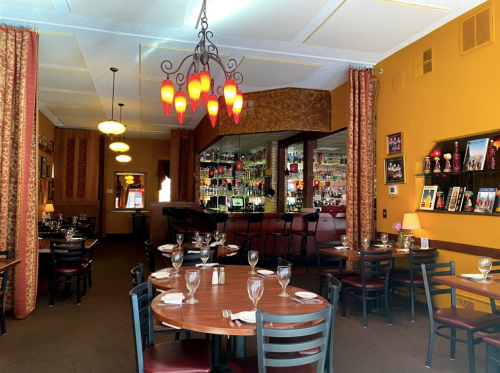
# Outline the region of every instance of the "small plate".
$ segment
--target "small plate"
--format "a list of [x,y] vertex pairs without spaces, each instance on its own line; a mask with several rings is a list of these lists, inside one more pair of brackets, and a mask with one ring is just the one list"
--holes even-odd
[[264,275],[273,275],[274,273],[273,271],[269,270],[257,270],[257,273]]
[[251,311],[244,311],[239,313],[239,320],[243,321],[247,323],[255,324],[256,322],[256,313]]
[[[483,279],[483,275],[481,274],[461,274],[460,278],[461,277],[465,278],[478,280]],[[493,278],[493,276],[487,276],[487,278]]]
[[296,292],[295,295],[296,296],[303,299],[312,299],[317,298],[317,294],[310,292]]

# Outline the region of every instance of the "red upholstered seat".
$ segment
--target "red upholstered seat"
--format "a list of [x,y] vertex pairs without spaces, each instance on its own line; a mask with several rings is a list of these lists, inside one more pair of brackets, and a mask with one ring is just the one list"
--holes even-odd
[[339,272],[338,269],[325,269],[320,272],[321,276],[325,276],[325,277],[329,274],[333,276],[334,278],[341,279],[349,277],[351,277],[360,276],[356,273],[347,271]]
[[56,268],[56,273],[61,274],[69,274],[76,273],[78,270],[76,266],[61,266]]
[[[365,281],[365,285],[366,289],[373,290],[380,289],[384,289],[385,285],[385,281],[379,279],[371,278],[366,278]],[[340,281],[345,284],[356,287],[362,288],[362,280],[361,276],[356,276],[358,277],[350,277],[344,278]]]
[[[395,274],[390,276],[390,280],[398,282],[409,285],[411,283],[410,278],[410,273],[397,273]],[[413,283],[416,285],[424,286],[424,281],[422,275],[418,274],[414,274]]]
[[[252,356],[250,357],[246,357],[234,359],[228,362],[228,366],[233,373],[258,373],[258,363],[257,356]],[[311,365],[302,365],[304,366],[290,367],[267,367],[267,372],[270,373],[315,373],[316,369]],[[281,353],[280,356],[284,356]]]
[[212,361],[211,356],[211,342],[201,339],[189,339],[187,340],[181,340],[157,344],[147,349],[143,352],[144,364],[144,373],[165,373],[169,372],[176,373],[194,373],[211,372],[211,365]]
[[292,234],[305,235],[315,235],[315,232],[314,231],[298,230],[294,230],[293,229]]
[[244,232],[236,232],[236,235],[249,236],[259,236],[259,232],[251,232],[247,233],[246,231]]
[[434,312],[434,317],[437,321],[466,329],[476,329],[485,328],[496,324],[500,324],[500,316],[494,315],[490,313],[470,309],[460,308],[441,308]]
[[170,326],[165,325],[160,321],[156,319],[154,319],[154,322],[153,329],[155,333],[170,332],[178,330]]
[[283,231],[276,231],[272,232],[266,232],[267,235],[272,235],[283,236],[287,236],[290,234],[288,233],[283,233]]
[[496,347],[500,348],[500,334],[496,333],[498,334],[493,334],[484,336],[482,337],[483,341],[492,345]]

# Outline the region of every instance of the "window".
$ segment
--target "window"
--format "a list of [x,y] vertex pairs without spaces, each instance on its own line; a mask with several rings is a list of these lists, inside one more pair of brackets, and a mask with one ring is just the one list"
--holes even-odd
[[166,177],[165,176],[165,180],[163,181],[161,185],[161,189],[159,192],[159,202],[170,202],[170,193],[171,183],[170,178]]

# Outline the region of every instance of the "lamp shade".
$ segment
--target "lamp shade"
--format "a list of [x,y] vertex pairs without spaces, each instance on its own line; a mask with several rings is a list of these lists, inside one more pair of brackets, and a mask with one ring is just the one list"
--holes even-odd
[[200,96],[201,100],[203,106],[206,106],[209,94],[209,91],[211,87],[211,77],[209,72],[207,71],[201,71],[199,75],[200,75],[201,88],[201,92]]
[[54,210],[54,208],[53,204],[46,204],[45,207],[45,212],[53,212]]
[[127,155],[125,155],[121,154],[123,155],[118,155],[116,158],[117,161],[124,163],[129,162],[131,161],[131,157]]
[[213,127],[215,127],[217,119],[218,109],[218,101],[216,96],[215,95],[212,95],[208,96],[207,106],[208,112],[212,126]]
[[111,119],[111,120],[104,121],[100,123],[99,123],[98,127],[99,131],[109,135],[117,135],[121,134],[125,132],[126,128],[123,124]]
[[161,98],[165,116],[169,116],[170,111],[174,96],[175,92],[175,90],[172,81],[168,80],[164,80],[162,83],[160,94],[161,94]]
[[195,113],[197,108],[200,97],[201,91],[201,84],[200,75],[198,74],[191,74],[188,79],[188,89],[189,97],[191,102],[191,106],[193,113]]
[[224,95],[227,111],[229,116],[232,116],[232,111],[237,92],[237,87],[236,82],[232,79],[227,79],[225,82],[223,90],[224,91]]
[[416,213],[406,213],[404,214],[403,225],[402,229],[420,229],[421,227],[418,216]]
[[235,124],[237,125],[239,121],[240,115],[242,110],[243,100],[242,94],[240,90],[237,90],[237,92],[233,106],[233,115]]
[[126,143],[122,142],[114,142],[110,144],[109,147],[112,151],[121,152],[125,152],[129,150],[131,148]]
[[179,123],[181,126],[183,123],[184,117],[186,109],[187,103],[186,94],[182,91],[177,91],[175,94],[174,98],[174,102],[175,108]]

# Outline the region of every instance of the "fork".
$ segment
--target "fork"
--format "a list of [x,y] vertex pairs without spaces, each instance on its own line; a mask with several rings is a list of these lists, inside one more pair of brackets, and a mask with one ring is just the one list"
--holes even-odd
[[223,318],[225,318],[228,322],[231,327],[234,327],[235,325],[233,321],[231,320],[230,315],[228,311],[228,310],[223,309],[222,312]]
[[[241,327],[242,326],[241,322],[237,319],[234,320],[234,321],[238,327]],[[229,319],[231,319],[232,311],[230,310],[226,310],[228,315]]]

